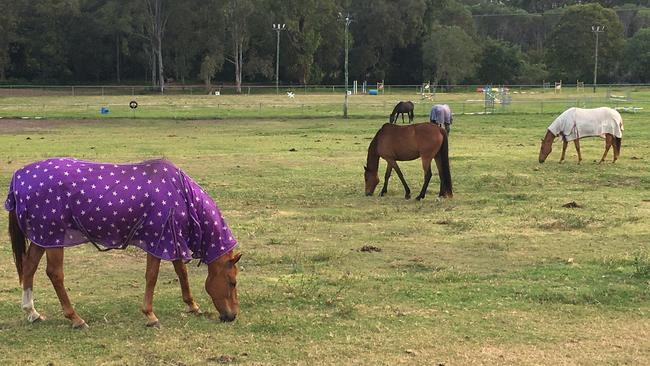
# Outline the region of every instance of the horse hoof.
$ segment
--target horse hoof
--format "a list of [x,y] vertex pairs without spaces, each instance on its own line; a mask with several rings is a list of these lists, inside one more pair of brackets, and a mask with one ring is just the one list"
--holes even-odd
[[387,193],[385,192],[380,192],[380,195],[378,196],[382,197]]
[[29,323],[33,323],[32,324],[47,320],[45,319],[47,318],[39,314],[39,316],[33,319],[28,316],[28,319]]
[[161,325],[159,321],[157,319],[156,321],[147,323],[146,326],[146,327],[151,328],[160,329],[161,327]]
[[408,200],[412,197],[410,196],[412,195],[408,194],[406,196],[405,194],[405,199]]
[[198,308],[192,309],[188,309],[187,313],[193,314],[199,316],[197,315],[202,315],[203,313],[201,309],[197,307]]
[[417,196],[416,199],[416,201],[419,201],[423,199],[424,197]]
[[89,329],[89,327],[86,322],[82,320],[83,321],[79,324],[73,324],[72,327],[73,329],[78,330],[84,330]]

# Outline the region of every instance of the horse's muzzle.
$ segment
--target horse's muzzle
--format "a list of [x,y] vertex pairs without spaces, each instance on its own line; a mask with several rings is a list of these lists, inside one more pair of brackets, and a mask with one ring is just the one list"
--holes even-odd
[[220,315],[220,321],[225,322],[231,322],[235,320],[236,318],[236,314],[226,314],[224,315]]

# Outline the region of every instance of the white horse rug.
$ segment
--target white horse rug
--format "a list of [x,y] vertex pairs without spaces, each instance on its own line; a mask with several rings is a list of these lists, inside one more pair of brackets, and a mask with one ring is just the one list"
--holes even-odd
[[564,141],[572,141],[584,137],[592,137],[599,136],[603,138],[608,133],[618,138],[622,138],[623,122],[620,114],[615,110],[611,108],[605,107],[590,109],[577,108],[573,107],[562,113],[547,129],[556,136],[561,135]]

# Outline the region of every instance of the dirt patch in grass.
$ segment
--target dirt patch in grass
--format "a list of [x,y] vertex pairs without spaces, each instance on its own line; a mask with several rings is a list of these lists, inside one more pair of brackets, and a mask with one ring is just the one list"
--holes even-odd
[[80,123],[87,124],[96,124],[101,121],[95,120],[86,120],[82,121],[37,119],[0,119],[0,134],[11,134],[36,131],[47,130]]

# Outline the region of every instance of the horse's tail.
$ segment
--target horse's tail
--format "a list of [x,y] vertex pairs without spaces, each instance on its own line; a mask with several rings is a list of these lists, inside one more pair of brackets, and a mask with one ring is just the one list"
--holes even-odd
[[22,283],[23,271],[23,259],[26,253],[26,238],[19,225],[18,220],[15,209],[9,212],[9,223],[8,227],[11,240],[12,244],[12,248],[15,264],[17,271],[19,279],[19,283]]
[[443,141],[440,149],[437,154],[437,156],[440,160],[440,168],[439,172],[440,182],[440,189],[439,196],[453,198],[452,181],[450,169],[449,157],[448,134],[444,129],[440,129],[443,136]]

